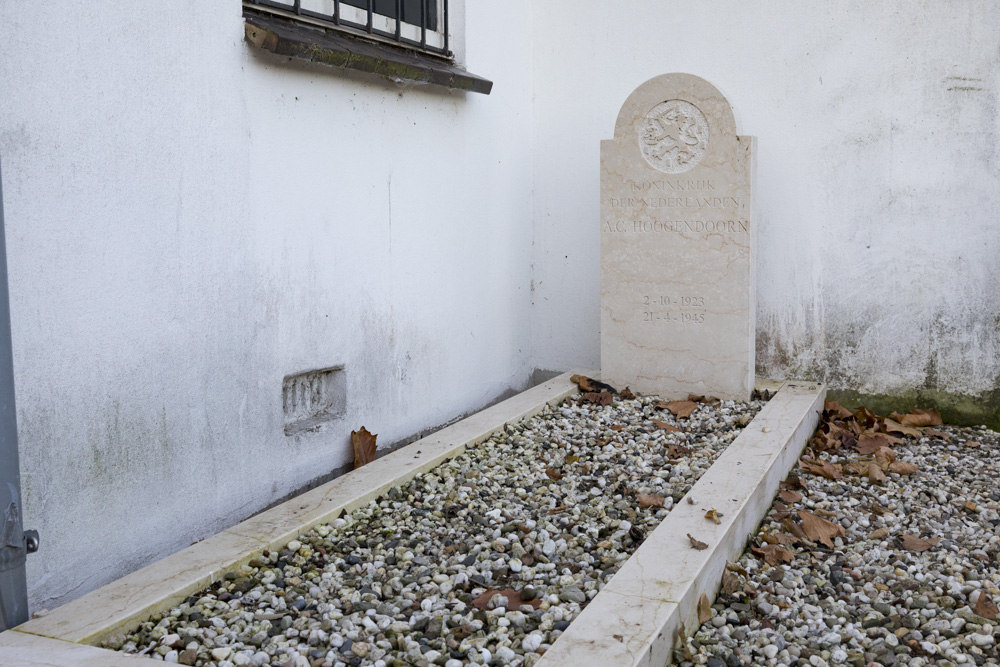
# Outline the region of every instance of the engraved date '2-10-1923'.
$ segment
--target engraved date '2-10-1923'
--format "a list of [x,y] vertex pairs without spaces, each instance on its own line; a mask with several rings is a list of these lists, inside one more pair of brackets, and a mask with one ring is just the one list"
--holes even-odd
[[[664,295],[655,296],[643,295],[643,306],[647,308],[662,306],[672,306],[676,308],[693,309],[700,309],[705,307],[705,300],[703,296],[672,296]],[[680,312],[644,310],[642,314],[642,321],[651,323],[658,322],[673,322],[699,324],[705,322],[705,313],[701,312],[678,311]]]

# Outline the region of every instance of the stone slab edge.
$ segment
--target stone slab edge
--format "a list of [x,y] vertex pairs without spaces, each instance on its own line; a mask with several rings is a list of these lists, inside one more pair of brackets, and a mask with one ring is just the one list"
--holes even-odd
[[[825,386],[817,383],[788,381],[651,534],[539,661],[536,667],[609,667],[662,667],[671,663],[674,643],[698,630],[697,605],[702,594],[714,601],[727,560],[736,561],[773,501],[781,481],[786,477],[817,427],[826,392]],[[705,550],[692,549],[687,534],[709,545]],[[715,508],[722,519],[719,525],[705,518],[705,513]]]
[[391,488],[403,484],[486,439],[509,423],[531,416],[577,392],[579,388],[569,380],[573,373],[597,376],[595,371],[577,370],[562,374],[327,483],[72,601],[42,616],[18,626],[15,631],[70,642],[98,645],[121,634],[151,615],[174,606],[190,595],[223,578],[226,573],[237,569],[266,550],[277,549],[314,526],[356,509],[381,496]]

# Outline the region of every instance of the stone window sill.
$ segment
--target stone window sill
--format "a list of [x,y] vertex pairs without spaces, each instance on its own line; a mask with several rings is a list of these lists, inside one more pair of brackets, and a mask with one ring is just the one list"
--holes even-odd
[[245,13],[245,33],[247,41],[254,46],[277,55],[295,58],[338,68],[349,69],[381,75],[391,80],[433,85],[485,94],[491,93],[493,82],[465,71],[446,61],[383,43],[366,41],[344,33],[297,24],[282,18]]

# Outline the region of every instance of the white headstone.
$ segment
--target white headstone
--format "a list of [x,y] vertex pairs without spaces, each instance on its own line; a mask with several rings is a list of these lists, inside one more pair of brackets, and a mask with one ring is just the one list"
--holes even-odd
[[645,82],[627,98],[618,116],[613,139],[601,141],[601,379],[615,386],[669,398],[686,398],[688,394],[711,395],[721,398],[748,400],[754,385],[755,303],[753,256],[752,184],[755,138],[737,135],[733,110],[723,95],[707,81],[689,74],[665,74]]

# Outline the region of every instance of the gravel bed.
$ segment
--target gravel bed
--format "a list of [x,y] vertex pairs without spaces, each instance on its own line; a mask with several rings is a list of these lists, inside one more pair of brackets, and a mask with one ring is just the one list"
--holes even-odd
[[518,423],[360,509],[306,532],[279,552],[269,552],[170,611],[149,618],[114,649],[187,665],[280,665],[289,667],[513,665],[532,666],[761,407],[764,401],[701,403],[688,418],[678,419],[651,397],[620,399],[608,406],[573,398]]
[[[801,459],[743,557],[728,568],[710,617],[675,655],[676,663],[731,667],[743,665],[961,665],[998,665],[999,623],[995,621],[1000,597],[998,562],[1000,551],[1000,488],[997,483],[1000,460],[1000,434],[986,429],[940,426],[906,435],[890,430],[893,440],[880,460],[859,444],[879,445],[879,419],[868,413],[840,445],[806,451],[813,459]],[[802,536],[808,522],[813,530],[827,529],[826,541]],[[821,430],[813,445],[826,439]]]

